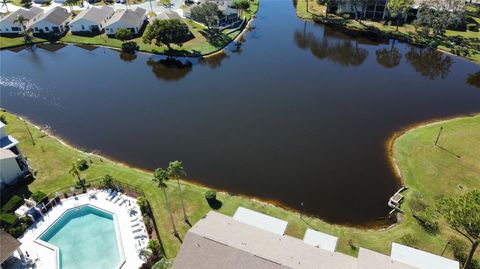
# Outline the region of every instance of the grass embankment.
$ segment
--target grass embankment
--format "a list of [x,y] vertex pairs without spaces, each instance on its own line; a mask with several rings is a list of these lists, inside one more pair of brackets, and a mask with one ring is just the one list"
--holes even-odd
[[[464,57],[476,62],[480,62],[480,32],[476,32],[468,30],[462,31],[447,30],[443,36],[436,36],[427,38],[417,33],[414,26],[410,24],[406,24],[399,27],[398,32],[395,25],[387,25],[381,22],[373,21],[363,21],[359,22],[353,19],[346,19],[332,14],[328,14],[328,19],[325,18],[325,6],[318,4],[317,1],[297,0],[296,8],[297,16],[303,19],[312,20],[334,26],[343,28],[354,33],[371,32],[408,42],[413,44],[424,45],[435,45],[437,49]],[[480,18],[469,15],[474,20],[480,24]],[[308,12],[306,6],[308,1],[309,5]]]
[[[20,36],[14,37],[12,37],[0,36],[0,49],[2,49],[20,46],[24,45],[24,38]],[[46,42],[46,40],[44,39],[39,38],[35,38],[31,41],[34,43],[39,43]]]
[[[410,189],[406,194],[408,199],[411,193],[418,192],[429,202],[433,202],[438,195],[443,194],[454,195],[473,188],[480,188],[480,140],[480,115],[472,118],[457,119],[448,122],[421,127],[402,135],[395,143],[394,155],[400,166],[406,182]],[[151,173],[121,165],[100,157],[93,157],[62,144],[56,139],[46,135],[30,125],[30,129],[37,145],[33,145],[24,123],[17,117],[7,112],[3,112],[8,122],[7,131],[21,142],[21,148],[30,161],[31,166],[37,170],[36,179],[29,187],[31,191],[41,191],[50,193],[73,186],[76,180],[68,173],[72,162],[78,158],[91,159],[90,167],[80,174],[89,181],[109,173],[118,180],[141,188],[152,205],[153,211],[168,257],[174,258],[181,244],[172,234],[172,229],[164,203],[162,192],[151,179]],[[403,236],[409,234],[418,239],[415,244],[416,247],[438,254],[442,252],[450,233],[443,225],[440,234],[432,235],[424,231],[420,225],[411,217],[407,202],[402,207],[407,213],[403,223],[390,230],[369,230],[328,224],[317,218],[305,217],[301,220],[298,213],[243,197],[221,193],[216,196],[224,205],[217,211],[231,216],[239,206],[250,208],[270,215],[288,221],[287,234],[302,239],[306,229],[310,227],[339,237],[338,251],[356,256],[359,246],[389,254],[391,241],[401,242]],[[185,194],[187,212],[193,225],[211,209],[203,196],[207,188],[186,182],[182,182]],[[182,239],[190,227],[183,222],[183,218],[178,190],[175,182],[167,182],[167,188],[173,210],[173,214]],[[462,155],[461,159],[454,158],[432,146],[432,142],[440,125],[445,127],[441,142],[443,146]],[[463,185],[463,191],[457,188],[458,183]],[[451,257],[451,250],[447,249],[446,255]]]
[[[216,36],[209,35],[206,27],[185,18],[184,22],[188,25],[193,36],[194,37],[181,45],[183,46],[172,45],[173,51],[168,52],[174,55],[185,56],[198,56],[207,55],[222,49],[236,38],[240,34],[242,29],[234,31],[231,29],[226,29]],[[67,43],[104,46],[116,48],[121,48],[122,42],[117,39],[108,37],[106,34],[103,34],[91,37],[87,36],[74,35],[69,32],[57,41]],[[130,40],[138,43],[140,51],[152,53],[163,54],[167,50],[167,46],[158,46],[154,44],[144,44],[141,36]],[[13,38],[2,36],[0,39],[0,49],[23,45],[23,37],[13,37]],[[256,0],[251,2],[251,6],[250,10],[244,12],[243,14],[247,20],[251,19],[258,9],[259,2]],[[36,43],[47,41],[42,39],[35,39]]]

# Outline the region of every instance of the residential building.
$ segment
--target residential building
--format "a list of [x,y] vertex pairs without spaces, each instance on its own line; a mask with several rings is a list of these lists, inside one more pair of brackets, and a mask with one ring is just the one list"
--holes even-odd
[[[226,269],[251,268],[274,269],[296,268],[301,269],[436,269],[459,269],[459,262],[398,244],[392,244],[392,257],[366,249],[360,248],[358,258],[333,251],[337,239],[318,235],[307,235],[309,243],[283,234],[284,226],[281,220],[272,220],[257,214],[252,214],[248,212],[231,217],[212,211],[191,228],[187,234],[174,262],[173,269],[188,269],[192,268],[201,269],[219,268]],[[322,243],[326,243],[322,248]],[[408,261],[404,258],[408,256]]]
[[0,122],[0,189],[2,189],[17,182],[17,180],[21,178],[29,172],[29,168],[28,164],[20,150],[18,146],[19,142],[15,138],[11,136],[6,134],[5,128],[5,124],[2,122]]
[[114,35],[118,29],[130,29],[133,34],[139,34],[146,20],[147,16],[147,12],[144,8],[137,7],[134,11],[129,9],[116,12],[110,19],[107,23],[106,30],[107,35]]
[[[352,5],[352,1],[343,1],[335,0],[328,6],[328,13],[335,13],[339,11],[343,13],[355,13],[355,8],[362,18],[367,19],[385,19],[389,14],[387,7],[389,0],[367,0],[365,5],[359,1],[357,6]],[[410,7],[414,17],[415,16],[420,6],[425,0],[414,0],[414,4]],[[445,8],[450,9],[447,2],[445,2]],[[438,2],[442,5],[444,3]]]
[[18,34],[23,31],[22,26],[14,21],[19,16],[23,16],[27,21],[25,25],[27,29],[43,14],[43,9],[36,7],[32,7],[29,9],[25,9],[21,8],[16,11],[11,13],[0,20],[0,33],[5,34]]
[[114,12],[113,7],[109,6],[104,6],[100,8],[92,7],[87,9],[81,12],[69,23],[69,27],[72,33],[97,33],[102,32],[105,28],[109,19],[113,16]]
[[31,26],[34,34],[49,34],[60,35],[64,33],[68,30],[68,23],[71,19],[71,14],[64,8],[58,6],[51,9],[45,13],[39,18]]
[[194,3],[194,5],[189,6],[187,9],[184,13],[186,17],[191,18],[190,14],[191,8],[196,5],[200,5],[207,2],[211,3],[215,3],[222,14],[222,15],[217,18],[216,19],[216,23],[218,27],[224,27],[224,28],[236,23],[240,20],[240,18],[237,10],[232,8],[231,5],[232,7],[234,1],[232,0],[198,0],[200,1]]
[[21,250],[20,251],[21,242],[16,239],[9,234],[5,231],[0,229],[0,268],[4,268],[3,266],[5,261],[12,256],[15,251],[19,254],[17,255],[23,256],[23,254]]

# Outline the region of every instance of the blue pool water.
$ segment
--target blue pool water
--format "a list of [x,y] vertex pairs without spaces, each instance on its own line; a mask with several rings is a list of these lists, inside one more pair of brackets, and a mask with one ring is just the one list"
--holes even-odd
[[60,268],[65,269],[111,269],[118,268],[121,262],[121,258],[118,246],[114,220],[112,215],[106,212],[102,211],[90,206],[82,206],[82,207],[68,211],[64,214],[49,228],[38,238],[53,245],[60,249]]

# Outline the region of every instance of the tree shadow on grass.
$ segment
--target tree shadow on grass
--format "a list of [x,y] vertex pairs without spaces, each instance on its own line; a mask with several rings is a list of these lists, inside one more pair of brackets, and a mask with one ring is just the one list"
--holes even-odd
[[211,45],[217,48],[221,48],[228,44],[228,43],[232,42],[232,38],[222,32],[221,30],[217,29],[209,29],[205,30],[201,30],[200,32],[207,40]]

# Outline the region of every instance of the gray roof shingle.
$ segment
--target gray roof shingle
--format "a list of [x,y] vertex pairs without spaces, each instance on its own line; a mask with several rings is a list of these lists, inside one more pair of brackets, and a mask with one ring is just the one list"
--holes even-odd
[[110,17],[114,14],[114,9],[110,6],[104,6],[101,8],[93,7],[85,10],[80,13],[73,19],[71,23],[73,23],[82,19],[83,19],[99,24],[106,19]]
[[18,17],[17,16],[21,15],[27,19],[30,20],[34,18],[43,13],[43,10],[37,7],[32,7],[29,9],[25,9],[21,8],[14,12],[8,15],[1,20],[0,19],[0,23],[8,23],[13,24],[14,20]]
[[144,17],[146,13],[146,10],[142,8],[138,7],[134,10],[136,11],[128,10],[123,10],[114,14],[110,20],[109,19],[108,25],[111,25],[118,22],[121,22],[125,24],[132,25],[141,25],[143,22]]
[[47,12],[41,17],[36,21],[42,21],[44,20],[49,22],[55,25],[59,25],[64,23],[71,15],[65,8],[59,7],[55,7]]

